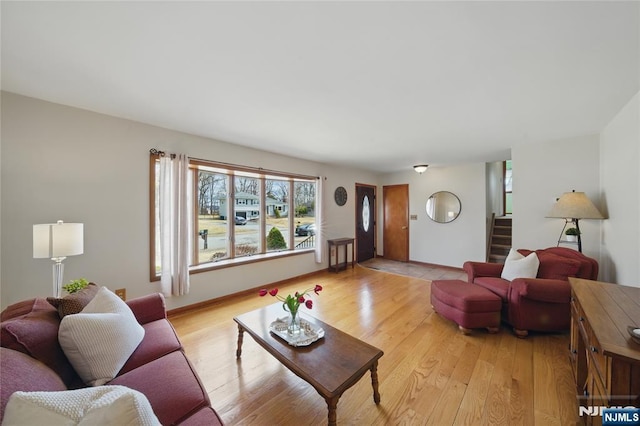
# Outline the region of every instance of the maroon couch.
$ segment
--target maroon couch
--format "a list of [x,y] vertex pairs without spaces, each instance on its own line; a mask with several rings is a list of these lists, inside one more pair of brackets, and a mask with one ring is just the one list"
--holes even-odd
[[[166,317],[164,298],[160,293],[129,300],[128,305],[145,331],[145,337],[118,374],[108,385],[123,385],[141,392],[147,397],[159,421],[164,425],[221,425],[221,420],[211,406],[207,393],[195,371],[186,356],[174,329]],[[11,305],[0,314],[1,327],[0,342],[0,422],[3,418],[5,408],[11,394],[16,391],[56,391],[86,387],[67,359],[58,342],[58,331],[60,320],[57,310],[44,299],[37,298]]]
[[[463,266],[468,276],[468,282],[483,286],[501,297],[503,302],[502,318],[513,326],[515,334],[524,338],[530,331],[542,331],[547,332],[568,330],[570,325],[570,286],[567,277],[575,277],[596,280],[598,273],[598,262],[570,248],[560,247],[553,247],[535,251],[540,262],[537,278],[517,278],[511,281],[500,278],[504,264],[477,262],[465,262]],[[525,256],[529,255],[532,251],[520,248],[518,252]]]

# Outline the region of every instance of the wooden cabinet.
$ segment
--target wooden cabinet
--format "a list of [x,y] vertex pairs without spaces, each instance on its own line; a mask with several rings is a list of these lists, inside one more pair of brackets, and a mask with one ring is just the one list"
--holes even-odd
[[[627,331],[629,325],[640,327],[640,288],[574,278],[570,278],[571,290],[571,319],[570,358],[580,405],[584,407],[617,406],[631,406],[640,407],[640,345],[632,340]],[[601,416],[591,416],[584,413],[580,418],[588,425],[599,425],[603,422]]]

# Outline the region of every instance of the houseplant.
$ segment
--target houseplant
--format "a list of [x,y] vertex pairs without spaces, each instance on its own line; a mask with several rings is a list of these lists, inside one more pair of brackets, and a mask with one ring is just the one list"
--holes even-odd
[[307,297],[312,290],[317,296],[322,289],[322,286],[317,285],[312,289],[308,289],[301,293],[295,291],[294,295],[289,294],[285,297],[278,294],[278,288],[274,288],[270,290],[264,289],[260,290],[259,295],[262,297],[268,294],[283,302],[283,310],[289,313],[289,317],[287,331],[290,335],[300,334],[300,322],[298,312],[300,305],[304,304],[308,309],[312,309],[313,305],[313,301]]
[[89,282],[85,279],[83,278],[79,278],[81,279],[72,280],[70,281],[66,284],[62,286],[62,289],[66,291],[67,293],[72,294],[77,292],[83,289],[88,286]]
[[577,228],[573,227],[570,227],[572,228],[568,228],[565,232],[566,238],[567,241],[576,242],[577,238],[580,233],[580,232]]

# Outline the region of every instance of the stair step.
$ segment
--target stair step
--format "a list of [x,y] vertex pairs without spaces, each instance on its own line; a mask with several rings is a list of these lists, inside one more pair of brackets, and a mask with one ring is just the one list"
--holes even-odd
[[491,248],[496,248],[500,249],[509,250],[511,247],[511,245],[500,244],[492,243],[491,246]]
[[500,250],[496,250],[492,249],[489,254],[491,255],[495,255],[506,256],[509,254],[509,250],[508,249]]
[[502,232],[498,233],[495,233],[494,231],[493,237],[496,238],[511,238],[511,233]]
[[509,252],[512,246],[512,218],[510,217],[500,216],[502,217],[494,217],[492,235],[489,247],[487,261],[495,263],[504,263]]
[[491,258],[502,259],[506,259],[507,255],[493,254],[490,255]]

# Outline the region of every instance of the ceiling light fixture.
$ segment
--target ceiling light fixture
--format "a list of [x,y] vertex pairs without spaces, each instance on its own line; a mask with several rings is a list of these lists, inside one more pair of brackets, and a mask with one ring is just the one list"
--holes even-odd
[[418,173],[421,174],[427,170],[428,166],[429,165],[423,164],[425,165],[417,165],[413,166],[414,170]]

